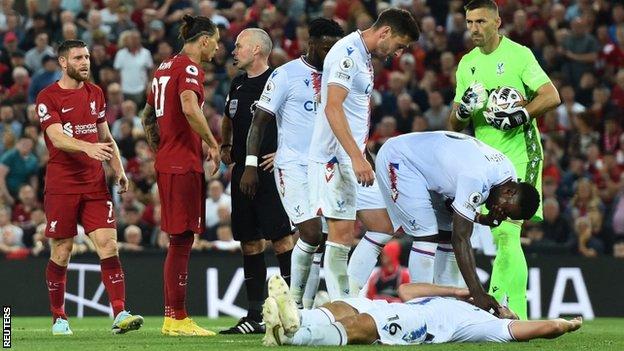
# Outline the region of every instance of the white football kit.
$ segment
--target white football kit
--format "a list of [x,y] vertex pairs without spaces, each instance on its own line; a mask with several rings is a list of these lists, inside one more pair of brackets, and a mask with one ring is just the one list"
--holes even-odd
[[320,97],[321,79],[322,74],[301,57],[278,67],[267,81],[258,102],[257,107],[275,116],[278,130],[278,145],[274,161],[275,167],[274,174],[277,187],[283,206],[292,222],[298,224],[315,217],[316,213],[312,212],[309,200],[308,174],[308,156],[312,130]]
[[468,220],[473,222],[481,206],[487,199],[492,188],[508,181],[517,179],[515,170],[509,159],[500,152],[467,135],[451,132],[426,132],[406,134],[389,139],[381,148],[376,158],[376,173],[379,186],[395,231],[399,230],[416,237],[428,236],[438,234],[438,229],[449,230],[453,219],[445,205],[446,199],[452,199],[451,207],[454,211]]
[[356,215],[358,184],[351,165],[351,161],[332,131],[324,111],[327,101],[328,85],[337,85],[347,90],[348,94],[343,104],[344,110],[348,124],[355,141],[363,153],[368,138],[370,111],[370,98],[373,88],[373,69],[370,54],[363,41],[360,31],[356,31],[338,41],[328,53],[324,61],[321,89],[321,101],[314,127],[309,154],[309,178],[311,209],[313,213],[321,213],[328,218],[354,220]]

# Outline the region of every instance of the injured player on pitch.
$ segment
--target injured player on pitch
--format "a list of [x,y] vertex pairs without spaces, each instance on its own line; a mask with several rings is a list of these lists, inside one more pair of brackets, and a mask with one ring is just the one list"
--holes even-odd
[[269,296],[265,301],[263,309],[263,317],[266,324],[266,333],[262,343],[267,346],[290,345],[310,346],[360,344],[368,345],[376,343],[388,345],[404,345],[453,342],[507,342],[526,341],[539,338],[555,338],[578,329],[582,326],[582,319],[578,317],[570,320],[563,319],[520,321],[514,313],[505,307],[490,313],[470,304],[471,298],[467,289],[441,286],[424,283],[413,283],[400,286],[399,295],[403,302],[399,303],[389,303],[383,300],[372,300],[364,298],[350,298],[340,299],[311,310],[298,310],[290,294],[287,284],[281,277],[276,275],[268,281]]

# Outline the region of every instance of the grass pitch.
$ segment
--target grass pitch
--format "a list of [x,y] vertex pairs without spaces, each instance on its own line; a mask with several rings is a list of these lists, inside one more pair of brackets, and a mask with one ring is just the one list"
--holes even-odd
[[[203,350],[235,351],[242,350],[262,350],[261,335],[241,336],[219,335],[212,337],[166,337],[159,334],[163,317],[146,317],[145,324],[141,330],[122,335],[114,335],[110,334],[111,319],[103,317],[71,318],[69,323],[75,335],[67,337],[52,337],[51,332],[51,317],[18,317],[14,316],[12,322],[12,348],[16,350],[33,350],[58,351],[78,350],[82,351],[95,350]],[[527,343],[493,344],[452,344],[411,346],[408,348],[418,347],[427,350],[463,351],[512,350],[562,351],[583,350],[624,350],[624,319],[603,319],[585,322],[580,330],[553,340],[538,340]],[[199,325],[217,331],[232,326],[235,320],[231,318],[210,319],[204,318],[195,318]],[[346,348],[366,351],[378,350],[380,346],[349,346]],[[301,350],[301,347],[281,347],[284,351],[297,349]],[[394,347],[393,349],[407,349],[407,347]]]

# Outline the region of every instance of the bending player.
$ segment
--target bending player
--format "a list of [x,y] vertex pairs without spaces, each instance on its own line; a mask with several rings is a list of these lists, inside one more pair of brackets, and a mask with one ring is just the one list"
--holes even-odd
[[[487,311],[498,309],[499,303],[485,292],[477,276],[470,239],[474,223],[495,227],[508,217],[515,220],[531,218],[540,203],[538,191],[529,183],[518,183],[515,168],[506,156],[474,138],[453,132],[408,133],[388,140],[381,148],[376,158],[376,172],[388,211],[395,230],[402,231],[418,240],[426,240],[436,236],[440,229],[452,229],[452,247],[447,254],[446,277],[458,279],[439,282],[446,285],[461,286],[465,280],[475,305]],[[451,203],[452,215],[444,216],[447,211],[443,205],[447,199]],[[483,204],[491,211],[486,215],[481,215],[479,209]],[[440,194],[432,197],[432,192]],[[455,255],[458,265],[454,265]],[[457,271],[459,265],[460,275]]]
[[524,341],[540,338],[555,338],[578,329],[582,326],[582,319],[578,317],[571,320],[560,319],[536,321],[518,321],[516,315],[505,307],[499,308],[499,314],[505,317],[500,319],[480,309],[465,301],[469,296],[469,291],[463,289],[419,283],[401,285],[400,294],[405,303],[388,303],[383,300],[371,300],[364,298],[348,298],[335,301],[317,309],[297,311],[287,286],[281,277],[275,276],[269,280],[269,296],[266,300],[263,311],[266,327],[266,333],[262,343],[267,346],[287,345],[316,346],[340,346],[350,344],[372,344],[376,342],[389,345],[433,344],[451,342],[501,342]]
[[333,45],[345,34],[336,21],[319,18],[312,21],[308,26],[310,37],[306,54],[279,67],[271,74],[259,99],[247,139],[247,163],[240,182],[241,191],[246,195],[253,197],[260,185],[257,161],[266,127],[272,119],[277,118],[278,144],[274,161],[275,169],[273,173],[282,204],[291,221],[299,229],[300,237],[292,251],[291,268],[291,291],[298,306],[303,307],[302,299],[312,264],[313,256],[317,250],[322,238],[320,217],[310,209],[307,175],[307,160],[310,144],[311,134],[320,97],[321,79],[324,58]]
[[117,233],[112,199],[107,187],[102,162],[107,160],[114,172],[120,193],[128,191],[128,180],[124,171],[118,147],[113,139],[104,116],[106,103],[101,88],[89,82],[90,70],[90,55],[86,44],[78,40],[67,40],[58,47],[59,63],[62,69],[61,79],[42,90],[37,97],[37,111],[50,157],[47,167],[45,186],[44,204],[47,220],[45,236],[50,238],[51,255],[46,270],[46,280],[54,323],[52,329],[53,335],[73,335],[64,310],[66,274],[78,222],[84,226],[85,231],[93,242],[100,260],[102,281],[106,289],[115,318],[112,327],[113,334],[123,333],[140,328],[143,323],[143,317],[125,312],[125,279],[117,249]]

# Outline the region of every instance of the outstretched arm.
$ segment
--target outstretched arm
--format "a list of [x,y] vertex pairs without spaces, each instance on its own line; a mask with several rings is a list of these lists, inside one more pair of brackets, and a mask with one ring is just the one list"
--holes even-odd
[[443,286],[425,283],[410,283],[401,285],[398,290],[398,294],[402,301],[407,301],[415,298],[432,296],[449,297],[453,297],[463,299],[469,298],[470,294],[468,289],[447,286]]
[[542,338],[550,339],[558,337],[566,333],[575,331],[581,327],[583,322],[581,317],[577,317],[570,320],[561,319],[547,320],[523,321],[514,321],[510,326],[510,332],[516,341],[528,341],[533,339]]

